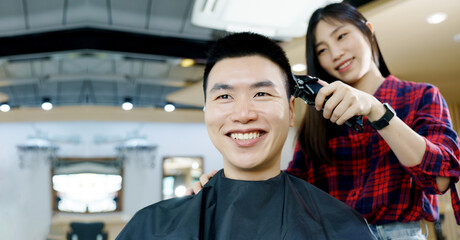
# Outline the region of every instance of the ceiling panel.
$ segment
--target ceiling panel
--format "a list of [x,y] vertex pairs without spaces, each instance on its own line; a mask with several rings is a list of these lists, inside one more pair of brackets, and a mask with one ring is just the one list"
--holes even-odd
[[191,0],[169,0],[167,1],[153,0],[152,8],[150,12],[150,16],[149,29],[158,30],[166,32],[182,32],[184,20],[185,21],[189,20],[186,18],[190,10]]
[[141,28],[146,28],[148,22],[148,18],[147,14],[149,13],[151,6],[151,0],[138,0],[134,5],[132,1],[120,0],[112,0],[110,9],[112,18],[112,24],[127,27],[133,27],[143,29]]
[[107,23],[107,14],[105,1],[95,0],[63,0],[66,4],[63,10],[63,25],[71,27],[91,24],[102,23]]
[[0,14],[1,18],[0,25],[0,36],[10,34],[10,32],[16,32],[14,31],[24,30],[26,26],[24,20],[24,13],[23,8],[22,1],[8,0],[2,0],[0,3]]
[[7,73],[10,78],[23,78],[31,76],[31,67],[29,62],[14,62],[16,63],[8,64],[5,67]]
[[159,78],[163,79],[168,78],[171,71],[171,67],[169,64],[154,62],[143,61],[141,67],[142,67],[142,71],[138,71],[140,72],[140,76],[144,76],[152,78]]
[[29,27],[33,29],[36,28],[40,28],[58,26],[62,25],[64,1],[62,0],[50,0],[32,1],[28,1],[22,1],[26,4],[27,14],[27,18],[25,18]]

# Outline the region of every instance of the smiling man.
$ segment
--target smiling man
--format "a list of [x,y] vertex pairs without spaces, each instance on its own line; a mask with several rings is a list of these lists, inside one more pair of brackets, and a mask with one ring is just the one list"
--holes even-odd
[[282,49],[273,41],[260,35],[249,33],[236,33],[218,40],[210,51],[204,74],[205,112],[205,121],[210,138],[223,157],[224,169],[216,173],[197,195],[171,199],[154,204],[139,211],[122,231],[116,239],[272,239],[375,239],[361,215],[343,203],[302,180],[280,171],[281,151],[287,136],[289,128],[294,125],[294,99],[291,95],[293,82],[289,63]]
[[288,133],[289,127],[294,125],[294,98],[287,94],[285,84],[287,77],[275,63],[262,56],[255,55],[242,57],[227,58],[220,61],[215,64],[209,74],[207,84],[207,90],[205,120],[209,135],[214,144],[224,157],[224,168],[225,176],[232,179],[257,180],[265,180],[280,174],[280,165],[281,151]]

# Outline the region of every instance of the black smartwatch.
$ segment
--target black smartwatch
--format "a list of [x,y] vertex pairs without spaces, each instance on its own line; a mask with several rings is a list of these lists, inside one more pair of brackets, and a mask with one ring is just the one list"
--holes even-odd
[[387,103],[383,103],[384,108],[385,106],[386,111],[382,117],[378,120],[373,122],[369,122],[372,127],[377,130],[380,130],[389,125],[390,120],[396,115],[395,110]]

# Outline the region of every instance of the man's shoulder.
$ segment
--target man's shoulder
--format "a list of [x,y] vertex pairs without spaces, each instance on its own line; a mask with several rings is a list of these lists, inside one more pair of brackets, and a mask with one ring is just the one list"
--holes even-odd
[[161,214],[161,212],[168,212],[168,215],[169,214],[180,211],[183,209],[187,209],[189,205],[193,203],[194,201],[194,197],[196,196],[184,196],[186,197],[173,198],[165,200],[162,200],[158,202],[145,207],[141,209],[136,213],[134,217],[139,218],[143,218],[151,216],[157,214]]
[[[288,199],[289,203],[286,205],[295,205],[296,211],[301,215],[297,216],[300,219],[306,216],[311,216],[313,221],[320,222],[325,232],[327,232],[330,239],[355,239],[357,233],[359,235],[364,239],[374,239],[368,227],[366,220],[354,209],[320,189],[305,181],[295,176],[286,173],[286,183],[292,185],[285,188],[294,193]],[[310,223],[311,221],[308,220],[304,222]]]
[[[191,224],[183,224],[188,223],[196,222],[199,217],[199,213],[200,209],[199,205],[195,206],[192,204],[198,201],[192,196],[187,196],[185,197],[168,199],[150,205],[138,211],[124,228],[117,238],[117,240],[152,239],[178,239],[177,237],[186,232],[197,235],[192,228],[193,227],[197,228]],[[177,229],[182,229],[182,232],[174,231]]]
[[210,193],[214,188],[215,182],[218,177],[216,176],[209,180],[209,181],[198,194],[189,196],[179,197],[163,200],[145,207],[137,212],[135,216],[138,215],[137,217],[147,217],[153,214],[160,214],[164,213],[166,215],[161,215],[162,217],[167,216],[175,217],[179,217],[183,215],[183,213],[188,212],[195,211],[196,213],[200,213],[201,206],[202,202]]
[[309,200],[314,201],[318,204],[323,205],[329,203],[334,203],[335,206],[343,207],[347,209],[352,209],[348,205],[337,199],[326,192],[302,179],[288,173],[283,173],[286,175],[287,181],[292,184],[294,190],[302,196],[303,196],[304,200]]
[[310,190],[315,191],[319,191],[323,192],[322,190],[302,179],[289,173],[284,171],[283,173],[286,177],[287,181],[295,186],[297,190],[302,191],[308,191]]

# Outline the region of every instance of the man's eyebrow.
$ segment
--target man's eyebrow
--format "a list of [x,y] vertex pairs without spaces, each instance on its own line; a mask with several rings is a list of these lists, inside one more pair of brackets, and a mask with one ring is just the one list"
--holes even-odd
[[256,88],[269,87],[275,87],[275,85],[272,81],[268,80],[264,81],[262,81],[252,84],[250,88],[252,89]]
[[[268,80],[264,81],[262,81],[251,84],[250,89],[255,89],[265,87],[275,87],[275,85],[272,81]],[[228,84],[221,83],[217,83],[208,91],[211,92],[212,92],[220,90],[233,90],[234,88],[234,87]]]
[[[345,25],[341,25],[337,27],[329,34],[331,36],[341,29],[341,28],[345,27]],[[317,47],[323,43],[322,41],[317,43],[316,42],[315,47]]]
[[210,92],[212,92],[220,90],[230,90],[234,89],[234,87],[228,84],[222,84],[218,83],[214,85],[210,90]]

